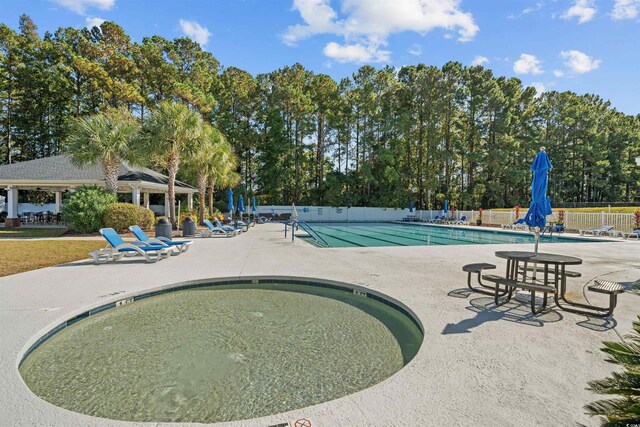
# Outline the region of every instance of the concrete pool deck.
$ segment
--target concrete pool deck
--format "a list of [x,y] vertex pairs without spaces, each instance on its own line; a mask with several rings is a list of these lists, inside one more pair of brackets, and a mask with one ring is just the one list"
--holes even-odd
[[[191,251],[154,264],[128,260],[97,266],[87,260],[0,278],[0,425],[95,426],[144,425],[90,417],[53,406],[32,394],[22,381],[17,369],[20,357],[31,342],[73,314],[141,291],[188,280],[221,277],[269,275],[312,277],[347,282],[374,289],[403,302],[418,316],[425,328],[425,340],[416,357],[405,368],[383,382],[355,394],[318,405],[258,419],[218,424],[228,426],[267,426],[303,418],[311,419],[314,426],[497,425],[598,425],[599,421],[584,414],[584,404],[604,397],[586,391],[587,381],[607,376],[616,367],[604,361],[605,355],[600,350],[603,340],[619,340],[618,334],[627,334],[640,309],[640,296],[629,292],[620,295],[614,323],[555,310],[536,316],[530,314],[527,300],[495,308],[491,297],[466,292],[466,274],[460,270],[463,264],[482,261],[495,263],[501,275],[506,263],[494,256],[494,251],[510,249],[530,250],[531,245],[471,245],[357,248],[317,248],[298,238],[294,243],[284,238],[282,224],[265,224],[251,228],[250,232],[234,238],[195,239]],[[581,298],[584,284],[597,277],[629,283],[640,280],[640,243],[632,241],[542,244],[541,251],[578,256],[585,262],[573,269],[583,273],[580,279],[568,279],[571,297]],[[606,296],[596,295],[590,302],[606,304]],[[145,425],[177,425],[152,422]]]

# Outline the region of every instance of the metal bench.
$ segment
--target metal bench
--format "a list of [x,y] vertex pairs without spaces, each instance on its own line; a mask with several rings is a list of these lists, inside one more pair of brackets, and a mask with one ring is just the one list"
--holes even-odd
[[[602,307],[569,301],[562,294],[561,299],[572,307],[571,307],[561,306],[560,302],[556,300],[556,304],[566,311],[589,316],[605,318],[612,315],[617,304],[617,298],[619,294],[624,293],[625,287],[621,283],[605,280],[595,280],[593,285],[587,286],[587,290],[597,293],[605,294],[609,295],[609,307]],[[579,307],[580,309],[573,307]]]
[[[517,288],[531,292],[531,310],[533,314],[539,314],[546,308],[548,300],[548,294],[550,293],[555,294],[556,290],[553,286],[521,282],[493,275],[483,275],[482,278],[495,284],[494,291],[494,299],[497,306],[502,305],[509,301],[512,298],[513,290]],[[541,307],[537,310],[535,292],[539,292],[543,293],[543,301]],[[504,294],[508,295],[502,302],[499,300],[500,294],[500,285],[505,286]]]
[[[523,266],[519,268],[519,270],[522,275],[525,271],[530,272],[544,273],[545,272],[545,268],[544,267],[540,267],[528,266],[526,268]],[[569,271],[565,271],[565,276],[569,278],[577,278],[581,277],[581,273],[579,272]],[[553,269],[549,269],[549,273],[553,273],[554,271]]]
[[[482,293],[488,295],[494,295],[495,291],[494,286],[490,286],[482,283],[481,279],[481,275],[484,270],[496,269],[496,265],[488,263],[475,263],[471,264],[468,264],[462,267],[462,271],[468,272],[468,279],[467,284],[468,288],[475,292]],[[471,277],[472,273],[477,273],[477,280],[480,286],[487,289],[490,289],[491,291],[478,288],[471,286]]]

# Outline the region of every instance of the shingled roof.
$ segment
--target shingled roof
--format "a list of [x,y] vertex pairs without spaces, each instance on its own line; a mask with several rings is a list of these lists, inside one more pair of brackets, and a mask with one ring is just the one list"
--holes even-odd
[[[49,183],[53,184],[61,182],[74,182],[90,184],[100,183],[105,181],[104,173],[100,164],[83,166],[77,166],[73,164],[69,155],[60,155],[0,166],[0,182],[8,184],[26,182],[42,182],[43,186]],[[133,166],[121,160],[119,171],[118,182],[138,182],[159,185],[168,185],[168,177],[160,173],[147,168]],[[180,181],[176,181],[176,186],[186,190],[195,190],[194,187]]]

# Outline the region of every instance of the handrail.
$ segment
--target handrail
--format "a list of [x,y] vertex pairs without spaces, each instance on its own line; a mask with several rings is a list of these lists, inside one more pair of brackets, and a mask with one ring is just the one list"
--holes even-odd
[[327,247],[329,247],[329,245],[310,225],[303,221],[294,221],[291,223],[292,231],[292,236],[293,234],[293,227],[297,225],[297,226],[301,228],[305,231],[317,242],[323,244]]

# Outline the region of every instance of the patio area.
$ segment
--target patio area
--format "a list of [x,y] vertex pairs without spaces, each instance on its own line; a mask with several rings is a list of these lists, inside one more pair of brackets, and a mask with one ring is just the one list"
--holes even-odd
[[[605,377],[616,367],[604,361],[605,356],[600,350],[603,340],[615,340],[629,332],[640,302],[640,295],[628,291],[620,296],[614,320],[592,319],[555,309],[534,317],[529,310],[526,296],[496,308],[491,297],[466,290],[467,274],[460,268],[471,262],[493,262],[503,272],[506,263],[492,255],[496,251],[513,249],[513,245],[418,246],[405,247],[319,248],[298,239],[293,243],[284,237],[282,224],[266,224],[253,227],[250,232],[231,239],[196,239],[190,252],[153,264],[129,260],[95,267],[89,260],[3,277],[0,286],[0,320],[2,324],[0,361],[5,391],[0,398],[0,416],[7,425],[79,425],[94,426],[135,425],[131,423],[89,417],[56,407],[31,394],[16,369],[24,351],[55,324],[89,308],[112,301],[119,301],[134,293],[194,279],[264,275],[310,277],[342,281],[377,290],[406,304],[423,323],[425,339],[416,357],[397,374],[372,387],[340,399],[278,415],[219,425],[236,426],[274,425],[303,417],[313,421],[313,426],[359,425],[598,425],[599,421],[584,414],[583,406],[601,397],[585,390],[588,381]],[[582,257],[581,278],[569,280],[567,294],[577,300],[583,300],[583,286],[597,278],[630,284],[640,280],[639,243],[622,241],[574,244],[562,242],[540,248],[547,252]],[[606,296],[588,302],[606,304]]]

